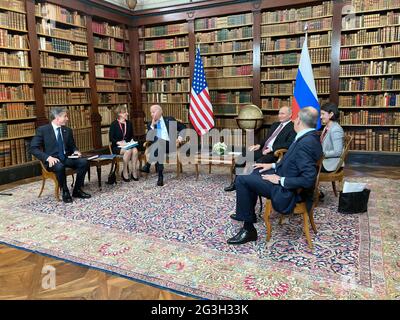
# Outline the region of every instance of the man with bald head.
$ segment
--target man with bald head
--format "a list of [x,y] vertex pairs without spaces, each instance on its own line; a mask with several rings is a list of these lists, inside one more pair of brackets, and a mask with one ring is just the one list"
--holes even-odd
[[[258,163],[273,163],[278,159],[274,156],[274,152],[279,149],[288,149],[294,140],[296,133],[294,130],[293,123],[291,120],[292,112],[291,108],[287,106],[284,106],[280,108],[278,116],[279,121],[272,124],[265,139],[259,144],[255,145],[249,147],[248,151],[254,152],[254,161]],[[228,192],[236,190],[235,185],[235,181],[234,183],[223,189]],[[245,167],[245,162],[244,164],[236,165],[236,167]]]
[[[151,146],[154,157],[159,158],[155,165],[158,173],[158,177],[157,186],[163,186],[163,173],[164,167],[163,163],[164,155],[169,153],[170,145],[170,141],[176,141],[176,145],[178,146],[184,141],[183,137],[179,136],[175,137],[169,135],[173,133],[169,131],[176,123],[177,133],[186,128],[185,124],[178,122],[174,117],[164,117],[162,107],[156,104],[151,106],[150,110],[152,121],[148,125],[148,131],[155,130],[155,136],[153,141],[154,145]],[[145,165],[141,170],[143,172],[149,173],[151,165],[148,159],[148,161]]]
[[[256,220],[255,207],[258,196],[262,196],[271,199],[272,205],[275,210],[283,214],[291,214],[297,201],[304,200],[310,205],[312,193],[317,175],[317,168],[316,164],[323,154],[319,136],[315,131],[319,116],[318,111],[312,107],[307,107],[300,110],[297,117],[294,121],[294,129],[297,134],[294,141],[288,150],[281,162],[277,164],[273,163],[267,164],[255,164],[253,172],[249,175],[241,175],[237,177],[236,186],[237,193],[236,202],[236,213],[231,215],[232,219],[245,222],[243,226],[236,235],[228,240],[228,244],[242,244],[251,241],[257,241],[257,232],[253,224]],[[304,192],[300,195],[296,194],[298,188],[303,188]]]

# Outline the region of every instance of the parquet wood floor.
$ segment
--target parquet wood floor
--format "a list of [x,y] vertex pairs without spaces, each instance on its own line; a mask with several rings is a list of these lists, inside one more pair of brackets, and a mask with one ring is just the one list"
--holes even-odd
[[[48,257],[12,248],[5,245],[0,245],[0,299],[116,299],[130,299],[177,300],[192,299],[174,293],[106,273]],[[350,177],[360,177],[365,176],[400,179],[400,167],[394,167],[352,166],[346,169],[346,175]],[[42,289],[43,274],[42,270],[47,264],[56,268],[56,289]],[[20,184],[36,181],[37,177],[11,184],[0,186],[0,191],[8,189]]]

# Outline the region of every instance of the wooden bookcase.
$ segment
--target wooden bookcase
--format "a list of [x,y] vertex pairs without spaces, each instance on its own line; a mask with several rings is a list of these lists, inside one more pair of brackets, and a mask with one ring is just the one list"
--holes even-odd
[[253,14],[250,12],[241,14],[197,19],[194,22],[195,36],[202,58],[214,113],[216,121],[216,127],[223,128],[238,128],[234,118],[238,115],[241,106],[251,103],[253,94]]
[[95,69],[98,98],[98,109],[102,119],[101,123],[102,147],[108,146],[109,142],[109,127],[111,123],[115,118],[114,109],[119,105],[125,105],[129,111],[131,110],[132,98],[130,59],[128,50],[129,46],[129,42],[127,29],[125,25],[118,24],[114,24],[97,19],[92,21],[93,38],[95,61]]
[[26,8],[24,0],[16,0],[10,1],[0,0],[0,168],[13,166],[32,161],[32,157],[28,152],[30,139],[35,133],[35,125],[36,115],[33,85],[32,69],[30,64]]
[[145,116],[145,121],[150,121],[150,106],[153,104],[158,104],[162,106],[165,115],[169,115],[188,123],[188,113],[190,86],[189,53],[188,22],[183,23],[165,24],[159,26],[145,27],[139,27],[140,72],[142,105]]
[[381,1],[367,1],[353,0],[347,2],[342,13],[343,17],[341,36],[339,103],[341,111],[341,123],[349,135],[353,135],[353,141],[351,149],[364,151],[381,152],[400,152],[400,15],[400,1],[396,0]]

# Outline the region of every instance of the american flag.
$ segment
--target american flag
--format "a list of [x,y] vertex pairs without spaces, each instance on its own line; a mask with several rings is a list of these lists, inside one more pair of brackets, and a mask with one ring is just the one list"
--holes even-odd
[[213,110],[206,80],[205,75],[203,64],[201,58],[199,49],[197,49],[195,61],[195,65],[194,72],[191,94],[189,112],[189,118],[193,126],[197,132],[200,136],[205,134],[214,127]]

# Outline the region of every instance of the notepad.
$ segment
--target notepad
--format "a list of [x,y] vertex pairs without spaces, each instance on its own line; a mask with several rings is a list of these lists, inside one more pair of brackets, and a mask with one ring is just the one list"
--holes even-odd
[[95,159],[99,157],[99,155],[93,155],[95,156],[91,156],[87,158],[87,160],[91,160]]
[[134,140],[131,141],[128,143],[124,145],[120,146],[117,146],[120,148],[124,150],[128,150],[138,146],[140,144],[136,141],[132,141]]
[[77,159],[81,157],[78,155],[71,155],[67,157],[70,159]]
[[101,159],[109,159],[111,160],[115,158],[117,156],[113,154],[110,155],[104,154],[103,155],[99,155],[98,158]]

